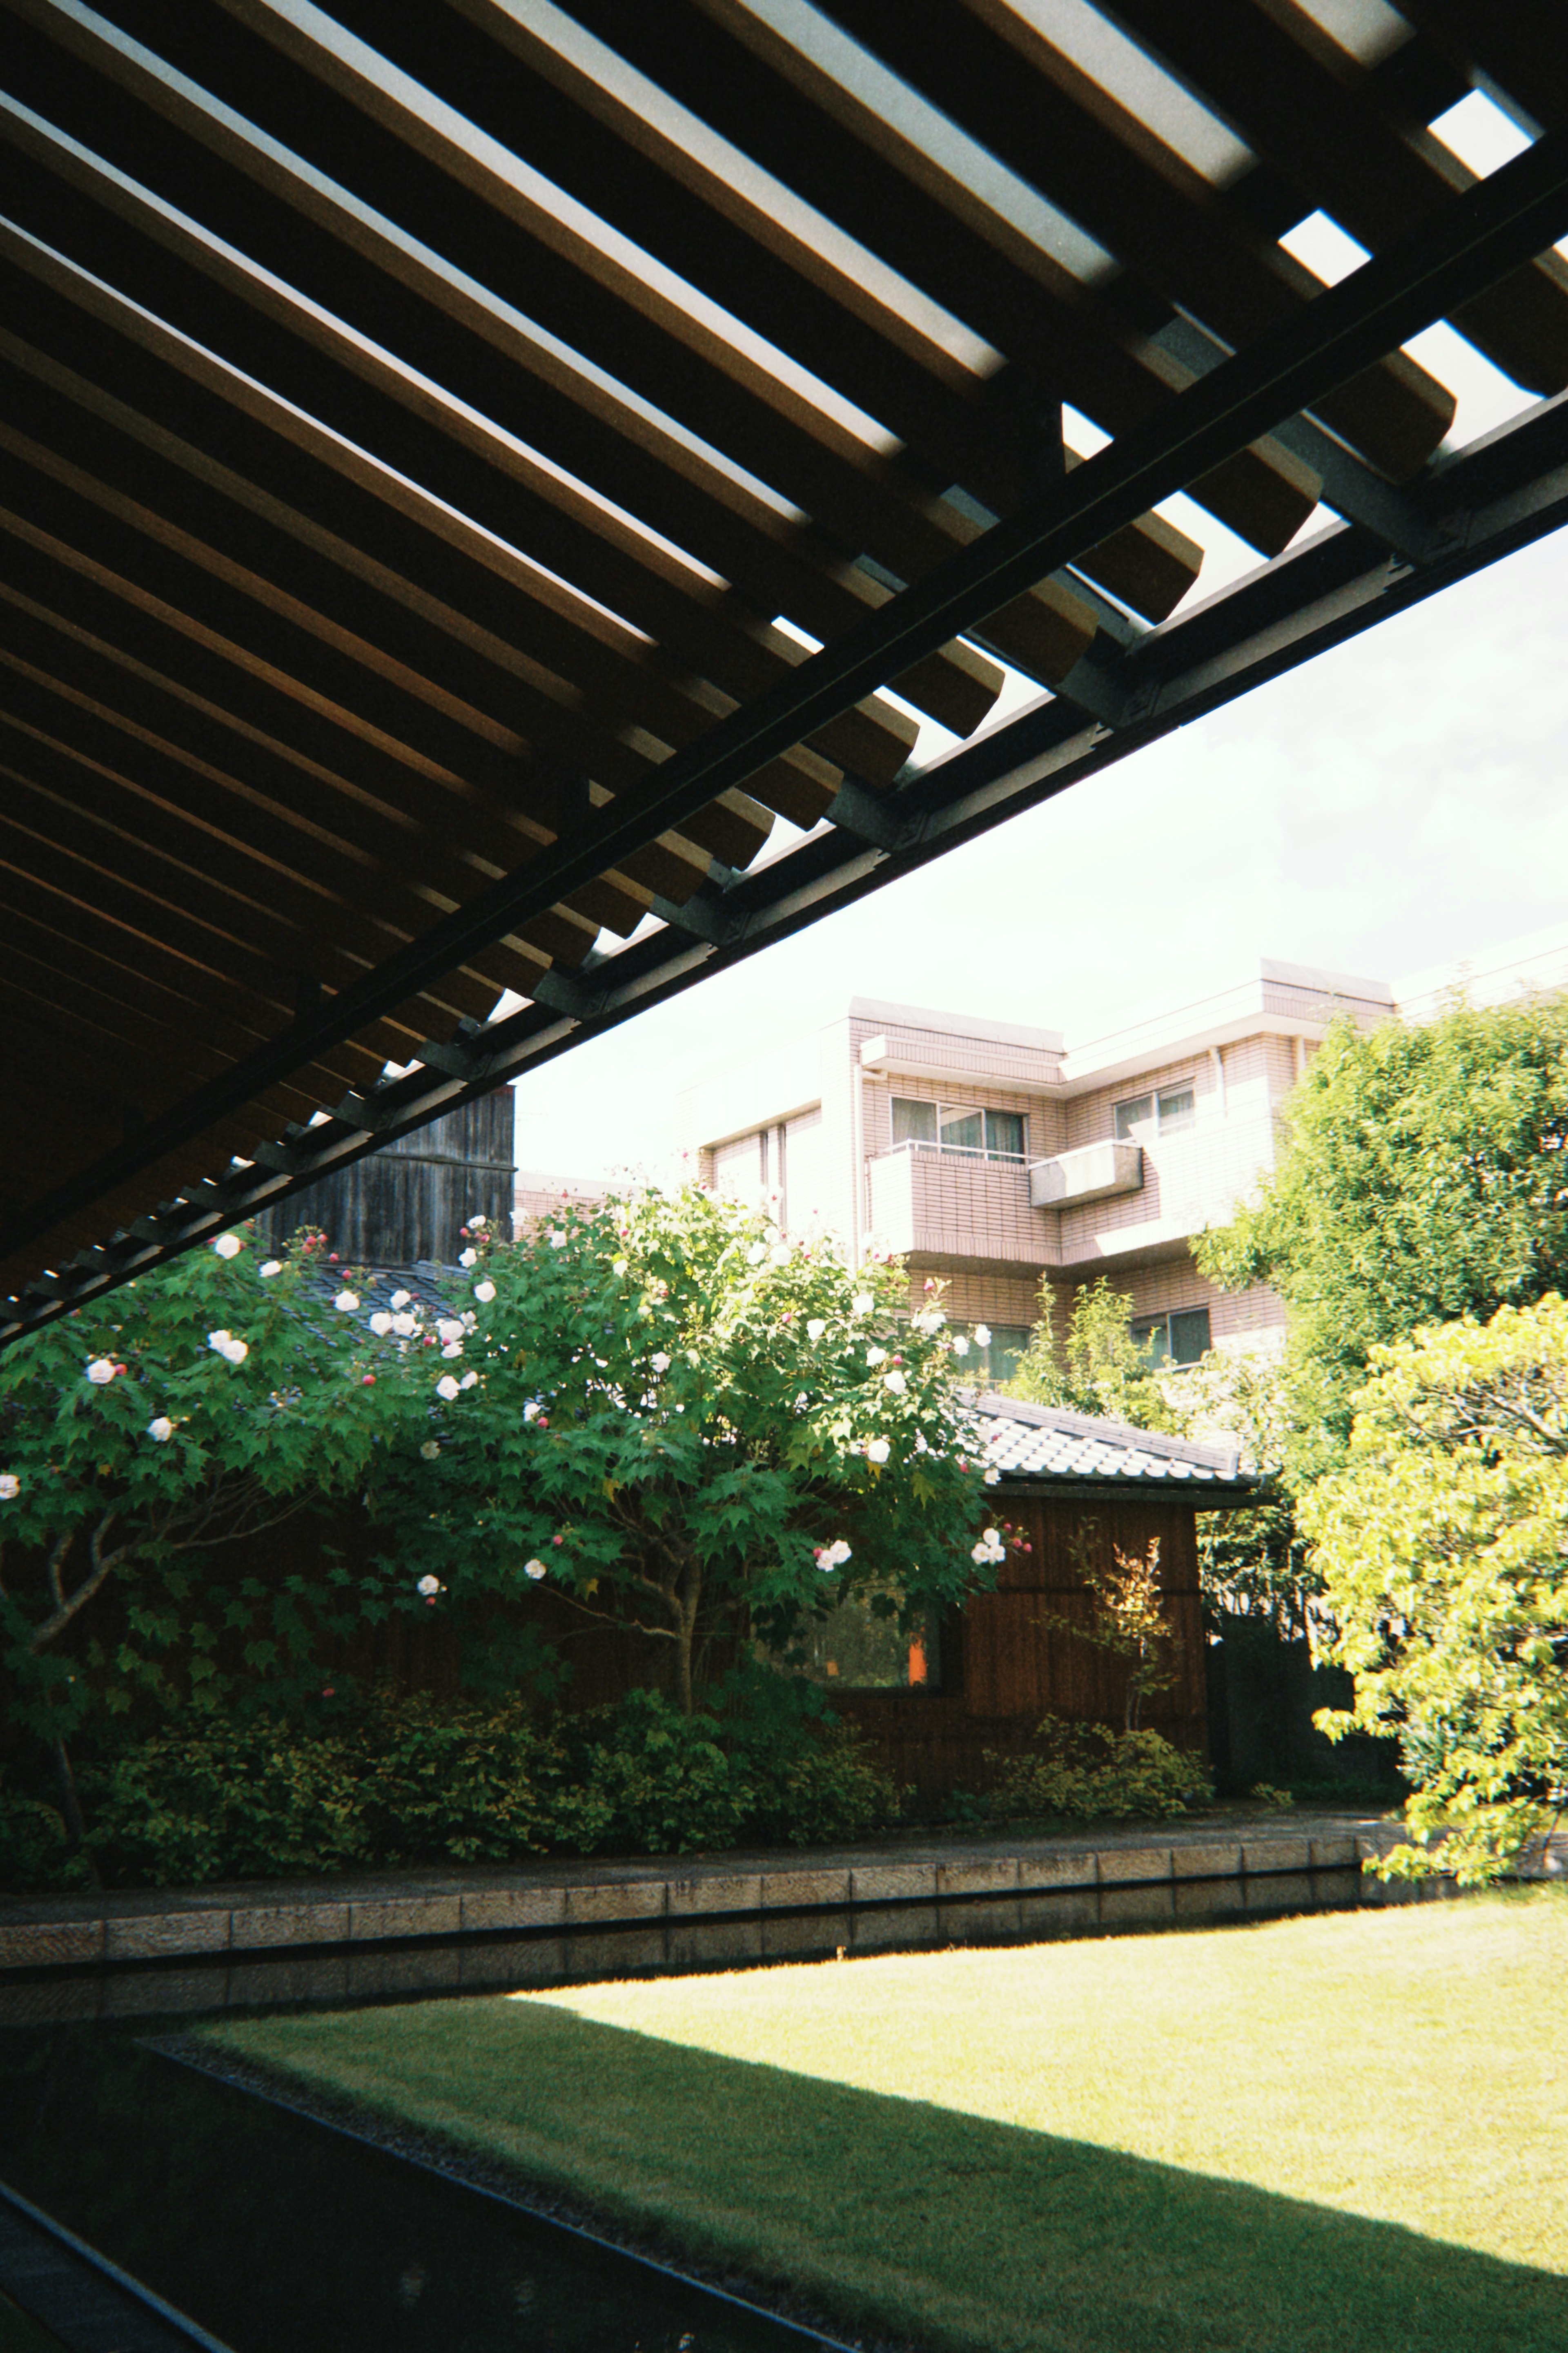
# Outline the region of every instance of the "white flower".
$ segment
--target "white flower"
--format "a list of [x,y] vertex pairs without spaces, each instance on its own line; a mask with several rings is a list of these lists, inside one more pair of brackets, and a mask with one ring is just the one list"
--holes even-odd
[[790,1245],[781,1240],[773,1245],[769,1253],[771,1263],[780,1268],[789,1263],[793,1254]]
[[989,1486],[999,1483],[1001,1473],[998,1468],[992,1467],[985,1470],[984,1476],[984,1482]]
[[[226,1329],[221,1328],[208,1333],[207,1345],[212,1351],[226,1357],[233,1344],[233,1335]],[[88,1373],[89,1377],[100,1377],[94,1375],[90,1366]]]
[[550,1248],[560,1249],[566,1247],[568,1237],[564,1230],[558,1229],[552,1229],[549,1237]]
[[406,1289],[401,1289],[391,1294],[390,1305],[394,1311],[401,1311],[405,1309],[411,1304],[412,1295]]
[[439,1444],[434,1440],[428,1440],[421,1444],[419,1451],[424,1460],[432,1461],[438,1458],[441,1451]]
[[545,1562],[534,1556],[524,1565],[524,1574],[530,1578],[535,1581],[544,1578],[548,1573]]
[[215,1239],[212,1246],[216,1254],[226,1260],[231,1260],[238,1254],[243,1246],[240,1237],[231,1232],[226,1232]]
[[672,1358],[667,1354],[661,1351],[654,1354],[650,1360],[651,1367],[656,1375],[661,1375],[668,1370]]
[[479,1377],[477,1371],[470,1369],[461,1378],[459,1382],[459,1388],[466,1391],[477,1384]]
[[469,1246],[458,1254],[458,1264],[464,1267],[472,1267],[478,1261],[478,1251]]
[[164,1442],[173,1437],[174,1425],[169,1418],[159,1415],[147,1425],[146,1434],[156,1442]]
[[915,1451],[922,1453],[929,1451],[927,1440],[922,1432],[917,1432],[915,1440]]
[[241,1339],[230,1337],[226,1348],[221,1352],[231,1366],[237,1366],[248,1355],[248,1345]]
[[459,1382],[453,1377],[449,1375],[441,1377],[437,1384],[437,1394],[447,1401],[453,1400],[459,1395]]
[[532,1422],[538,1418],[542,1409],[539,1401],[533,1400],[525,1405],[523,1410],[524,1422]]
[[86,1367],[86,1378],[95,1386],[103,1386],[112,1381],[116,1376],[116,1368],[113,1362],[105,1356],[89,1361]]
[[903,1394],[907,1388],[907,1378],[902,1371],[896,1368],[884,1376],[884,1386],[893,1394]]
[[336,1310],[342,1313],[352,1313],[357,1310],[361,1303],[358,1294],[350,1289],[345,1288],[334,1296],[333,1304]]
[[875,1438],[867,1441],[865,1451],[868,1461],[876,1464],[885,1463],[889,1458],[891,1443],[885,1438]]
[[961,1334],[953,1336],[951,1344],[952,1351],[956,1356],[963,1356],[968,1353],[970,1344],[967,1337]]
[[984,1565],[1001,1563],[1005,1558],[1005,1548],[996,1529],[993,1527],[984,1531],[981,1538],[972,1549],[971,1556],[976,1565]]
[[946,1320],[944,1311],[935,1308],[923,1311],[910,1317],[911,1328],[927,1335],[933,1335],[941,1329]]
[[0,1473],[0,1501],[9,1501],[15,1499],[20,1493],[21,1483],[17,1475],[11,1472]]
[[427,1599],[432,1599],[443,1589],[439,1579],[433,1575],[426,1574],[417,1581],[416,1591],[422,1596]]
[[464,1353],[461,1340],[454,1340],[447,1343],[440,1351],[443,1359],[451,1360],[460,1358]]
[[458,1318],[444,1317],[437,1321],[437,1332],[441,1342],[448,1344],[461,1341],[464,1332],[464,1325]]
[[974,1327],[973,1337],[976,1344],[983,1348],[989,1346],[992,1339],[992,1333],[988,1326],[983,1323]]
[[391,1330],[396,1336],[406,1337],[414,1335],[419,1329],[417,1315],[404,1311],[394,1315],[391,1320]]
[[768,1255],[767,1246],[760,1241],[752,1244],[746,1252],[747,1263],[753,1266],[760,1264]]
[[828,1546],[816,1547],[814,1556],[816,1566],[824,1573],[829,1573],[845,1564],[852,1557],[851,1546],[843,1539],[837,1539]]
[[853,1312],[857,1317],[863,1317],[871,1312],[874,1303],[871,1293],[861,1292],[855,1294],[852,1303]]
[[478,1324],[478,1318],[471,1310],[464,1310],[461,1318],[462,1329],[467,1333],[476,1330]]
[[378,1311],[369,1318],[369,1329],[378,1336],[386,1336],[393,1329],[394,1319],[390,1314],[385,1311]]
[[274,1259],[265,1262],[258,1269],[259,1277],[264,1280],[270,1280],[282,1271],[282,1262]]
[[868,1366],[873,1368],[886,1361],[889,1351],[879,1345],[873,1345],[868,1348],[866,1359]]
[[826,1320],[819,1317],[808,1319],[805,1329],[808,1338],[814,1343],[820,1340],[827,1327]]
[[617,1278],[624,1277],[628,1271],[628,1261],[623,1257],[613,1261],[612,1271]]
[[468,1223],[471,1229],[482,1232],[487,1229],[489,1222],[486,1215],[476,1213],[470,1217]]
[[495,1284],[487,1279],[475,1285],[473,1295],[482,1304],[489,1304],[497,1295]]

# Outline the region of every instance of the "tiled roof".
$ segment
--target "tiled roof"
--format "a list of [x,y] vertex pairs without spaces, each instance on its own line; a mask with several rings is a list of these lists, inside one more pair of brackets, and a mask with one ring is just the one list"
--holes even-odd
[[1074,1412],[987,1393],[973,1398],[971,1410],[983,1440],[985,1463],[1009,1482],[1041,1482],[1088,1488],[1131,1483],[1151,1488],[1201,1490],[1208,1505],[1253,1500],[1261,1482],[1241,1469],[1236,1446],[1205,1444]]

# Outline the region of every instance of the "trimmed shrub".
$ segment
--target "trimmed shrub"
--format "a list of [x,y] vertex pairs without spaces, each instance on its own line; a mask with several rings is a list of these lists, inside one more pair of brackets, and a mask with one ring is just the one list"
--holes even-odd
[[467,1703],[442,1710],[423,1695],[404,1701],[377,1700],[359,1733],[367,1753],[362,1802],[368,1841],[377,1860],[392,1862],[434,1858],[468,1862],[503,1862],[600,1829],[607,1811],[567,1787],[567,1749],[557,1735],[539,1727],[517,1703],[497,1709]]
[[370,1861],[373,1850],[363,1817],[364,1756],[360,1743],[337,1735],[308,1735],[274,1719],[259,1716],[241,1725],[205,1722],[156,1733],[103,1765],[79,1773],[90,1844],[107,1882],[161,1885],[213,1879],[329,1872]]
[[89,1876],[84,1859],[71,1854],[64,1820],[56,1808],[6,1788],[0,1769],[0,1892],[40,1891],[84,1885]]
[[780,1769],[758,1812],[760,1834],[798,1845],[826,1844],[863,1835],[900,1817],[900,1788],[850,1725],[833,1725]]
[[[316,1874],[355,1867],[445,1862],[500,1863],[537,1852],[679,1852],[731,1847],[746,1836],[805,1845],[858,1836],[899,1814],[899,1791],[854,1732],[796,1704],[791,1695],[735,1717],[681,1714],[659,1694],[638,1690],[610,1707],[542,1723],[519,1701],[499,1707],[378,1695],[311,1729],[260,1715],[237,1723],[188,1717],[78,1769],[91,1855],[107,1884],[127,1886]],[[46,1802],[0,1790],[0,1886],[18,1892],[82,1884],[89,1874],[85,1856],[71,1856],[61,1817]]]
[[989,1750],[986,1760],[998,1767],[998,1779],[985,1801],[987,1813],[995,1820],[1170,1817],[1213,1799],[1213,1783],[1201,1762],[1146,1728],[1119,1733],[1101,1725],[1047,1717],[1037,1730],[1036,1750],[1021,1756]]
[[571,1823],[569,1840],[581,1852],[625,1848],[648,1852],[701,1851],[732,1845],[755,1809],[756,1788],[743,1759],[726,1751],[719,1720],[701,1712],[687,1717],[657,1692],[637,1690],[607,1708],[592,1711],[571,1725],[570,1738],[581,1787],[579,1817]]

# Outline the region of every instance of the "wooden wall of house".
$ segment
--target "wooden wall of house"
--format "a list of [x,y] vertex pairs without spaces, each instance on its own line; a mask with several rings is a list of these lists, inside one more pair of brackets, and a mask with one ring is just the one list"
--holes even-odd
[[451,1264],[462,1247],[458,1230],[478,1211],[510,1237],[514,1182],[513,1103],[510,1090],[504,1088],[447,1114],[294,1195],[258,1219],[258,1228],[279,1243],[304,1225],[321,1227],[342,1259],[352,1264],[412,1265],[420,1259]]
[[1010,1552],[994,1591],[976,1596],[942,1622],[941,1687],[834,1694],[834,1708],[863,1732],[897,1778],[932,1799],[955,1788],[984,1789],[996,1778],[996,1759],[1026,1749],[1046,1715],[1121,1727],[1125,1715],[1126,1669],[1114,1654],[1075,1637],[1072,1627],[1091,1620],[1093,1605],[1074,1557],[1084,1546],[1108,1562],[1114,1546],[1131,1556],[1158,1541],[1161,1590],[1178,1642],[1176,1683],[1144,1704],[1142,1721],[1185,1750],[1207,1757],[1205,1646],[1193,1505],[1180,1498],[1085,1505],[1037,1496],[999,1504],[998,1511],[1034,1548],[1026,1556]]

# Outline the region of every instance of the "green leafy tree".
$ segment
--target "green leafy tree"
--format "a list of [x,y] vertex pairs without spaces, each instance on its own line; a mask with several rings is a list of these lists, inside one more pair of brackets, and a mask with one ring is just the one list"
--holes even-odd
[[1200,1577],[1208,1629],[1223,1635],[1226,1619],[1263,1620],[1280,1641],[1301,1641],[1325,1624],[1321,1580],[1299,1524],[1293,1493],[1283,1477],[1295,1433],[1295,1408],[1289,1371],[1278,1356],[1249,1351],[1211,1351],[1199,1364],[1173,1368],[1162,1377],[1165,1399],[1184,1434],[1201,1442],[1235,1441],[1242,1467],[1268,1482],[1268,1499],[1250,1509],[1199,1514],[1197,1526]]
[[671,1691],[690,1714],[711,1640],[759,1638],[780,1650],[806,1618],[853,1592],[896,1584],[912,1620],[987,1578],[1004,1546],[984,1522],[984,1473],[966,1450],[957,1386],[963,1360],[938,1307],[907,1317],[903,1277],[890,1260],[851,1273],[828,1242],[786,1240],[763,1215],[693,1186],[594,1207],[570,1206],[512,1242],[480,1230],[469,1252],[468,1294],[442,1357],[420,1369],[441,1427],[383,1481],[378,1506],[401,1530],[402,1557],[433,1606],[464,1609],[548,1582],[584,1621],[635,1626],[668,1648]]
[[1482,1010],[1461,1004],[1425,1026],[1389,1021],[1366,1033],[1337,1023],[1289,1100],[1288,1145],[1253,1205],[1195,1245],[1200,1266],[1226,1288],[1270,1283],[1288,1303],[1296,1420],[1289,1456],[1299,1482],[1338,1461],[1373,1345],[1400,1340],[1419,1326],[1468,1314],[1484,1321],[1504,1303],[1526,1304],[1568,1283],[1568,1004],[1559,1000]]
[[1554,1295],[1528,1309],[1500,1308],[1485,1326],[1465,1318],[1373,1352],[1374,1373],[1359,1396],[1345,1468],[1318,1482],[1301,1506],[1339,1632],[1328,1654],[1355,1675],[1354,1710],[1320,1713],[1317,1722],[1333,1738],[1352,1728],[1398,1737],[1414,1793],[1406,1809],[1411,1841],[1384,1861],[1385,1873],[1416,1876],[1436,1867],[1430,1843],[1442,1832],[1441,1865],[1467,1883],[1495,1878],[1532,1839],[1546,1835],[1568,1797],[1568,1305]]
[[320,1611],[298,1578],[275,1591],[212,1589],[201,1573],[207,1556],[321,1501],[355,1492],[409,1401],[395,1357],[342,1300],[360,1305],[345,1277],[335,1294],[320,1284],[326,1256],[319,1236],[302,1235],[281,1259],[264,1260],[249,1232],[226,1235],[0,1352],[0,1642],[11,1721],[42,1739],[54,1754],[68,1821],[81,1830],[66,1743],[97,1707],[124,1713],[137,1690],[216,1705],[226,1690],[216,1659],[225,1630],[241,1642],[247,1669],[261,1674],[290,1649],[303,1658],[315,1642]]
[[1103,1276],[1077,1289],[1063,1338],[1057,1340],[1055,1291],[1047,1277],[1040,1290],[1041,1314],[1005,1392],[1028,1400],[1125,1422],[1136,1427],[1178,1433],[1182,1424],[1154,1368],[1150,1346],[1134,1339],[1131,1330],[1132,1301]]

